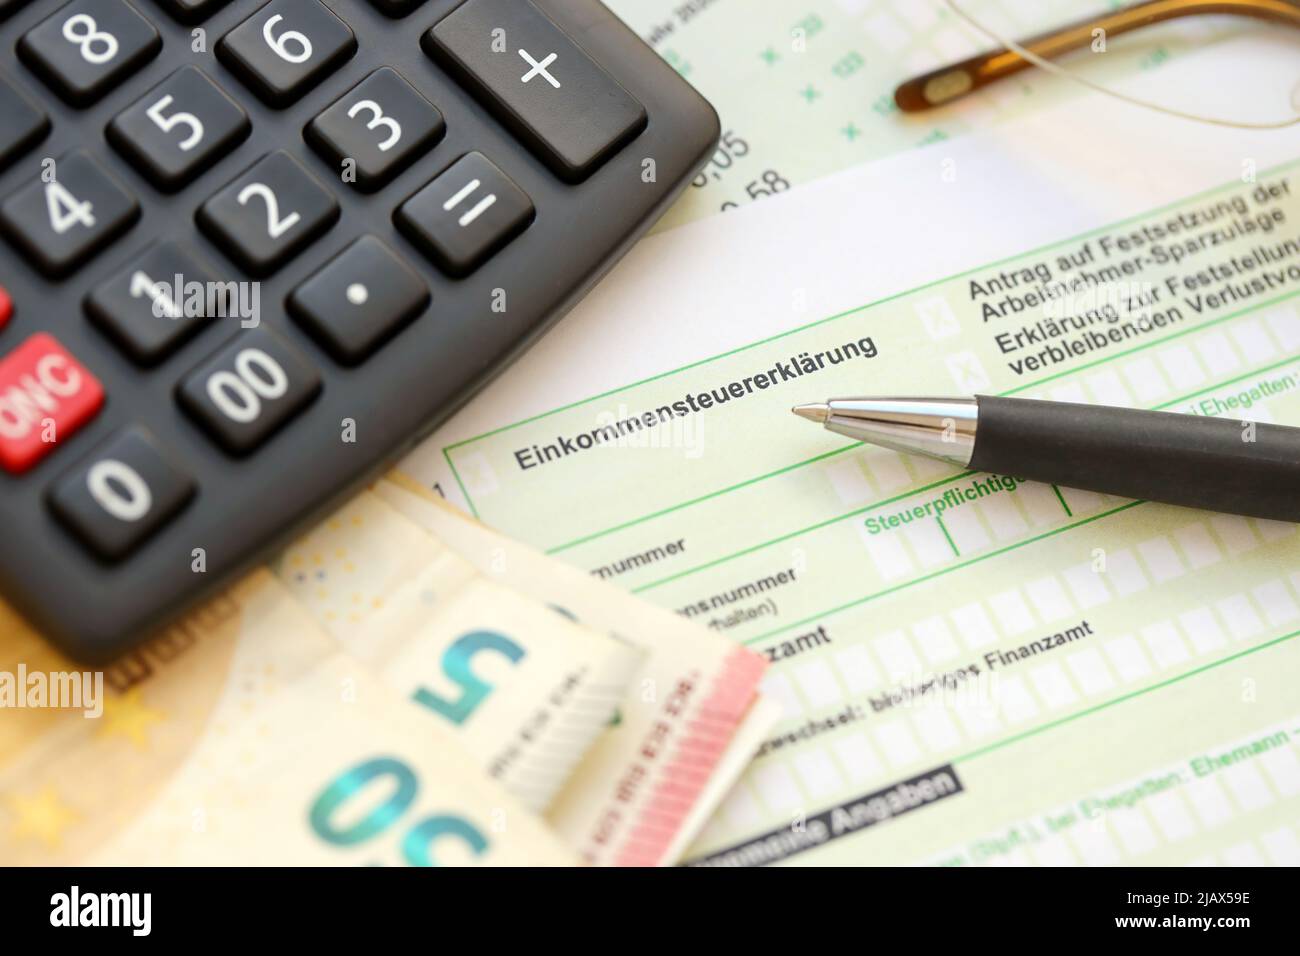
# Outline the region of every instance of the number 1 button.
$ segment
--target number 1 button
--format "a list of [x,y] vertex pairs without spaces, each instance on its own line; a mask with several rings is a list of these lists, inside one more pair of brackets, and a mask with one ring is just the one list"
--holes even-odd
[[265,157],[202,205],[197,214],[198,224],[222,250],[254,276],[265,277],[273,272],[331,227],[339,216],[339,206],[333,195],[287,153],[280,151]]
[[297,100],[337,66],[351,57],[358,47],[353,31],[319,0],[273,0],[221,39],[216,48],[217,56],[270,106],[282,108]]
[[106,131],[110,143],[159,189],[170,192],[181,188],[231,150],[249,134],[250,123],[246,112],[198,68],[186,66],[177,71],[111,122]]

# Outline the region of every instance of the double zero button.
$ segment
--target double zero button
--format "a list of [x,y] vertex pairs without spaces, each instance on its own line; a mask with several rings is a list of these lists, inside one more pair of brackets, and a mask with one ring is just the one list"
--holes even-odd
[[230,454],[242,455],[253,451],[313,399],[320,390],[320,375],[296,348],[268,328],[262,327],[241,334],[184,378],[178,387],[177,398],[182,407]]

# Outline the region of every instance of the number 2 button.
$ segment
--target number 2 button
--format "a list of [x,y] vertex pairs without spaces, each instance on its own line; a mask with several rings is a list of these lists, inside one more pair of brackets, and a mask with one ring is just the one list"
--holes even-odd
[[265,326],[241,334],[183,379],[178,387],[177,397],[182,407],[202,425],[223,448],[235,455],[247,454],[264,442],[279,428],[315,397],[320,390],[320,376],[303,355],[279,335]]
[[339,206],[333,195],[286,152],[280,151],[265,157],[202,205],[197,214],[198,224],[222,250],[254,276],[263,277],[270,274],[330,228],[339,217]]
[[115,118],[107,129],[107,136],[112,145],[158,188],[170,192],[181,188],[231,150],[249,134],[250,123],[246,112],[198,68],[188,65],[175,72],[147,95]]

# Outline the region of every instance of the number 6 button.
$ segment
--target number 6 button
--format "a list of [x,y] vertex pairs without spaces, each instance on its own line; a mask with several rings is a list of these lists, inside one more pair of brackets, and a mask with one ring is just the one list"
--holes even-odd
[[255,276],[266,277],[329,229],[339,217],[339,206],[332,194],[287,153],[280,151],[265,157],[203,204],[197,214],[198,224],[223,251]]
[[320,390],[319,374],[294,347],[267,327],[239,334],[230,344],[186,376],[178,387],[177,398],[182,407],[202,425],[224,449],[235,455],[247,454],[264,442],[280,427],[314,398]]
[[217,56],[270,106],[282,108],[294,102],[335,68],[356,53],[357,43],[352,30],[319,0],[273,0],[221,39],[216,48]]
[[175,72],[147,95],[114,119],[105,131],[110,143],[158,188],[170,192],[181,188],[231,150],[249,134],[250,123],[246,112],[198,68],[187,66]]
[[145,540],[187,504],[195,492],[194,481],[171,460],[147,429],[133,425],[116,433],[57,483],[47,497],[52,512],[104,560],[119,560]]

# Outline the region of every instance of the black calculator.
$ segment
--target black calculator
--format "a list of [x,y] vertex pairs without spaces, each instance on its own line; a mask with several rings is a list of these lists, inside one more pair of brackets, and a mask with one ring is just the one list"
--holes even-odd
[[0,592],[39,630],[79,661],[105,663],[233,582],[397,460],[575,304],[679,194],[717,145],[719,123],[711,106],[600,2],[581,0],[0,0],[0,507]]

